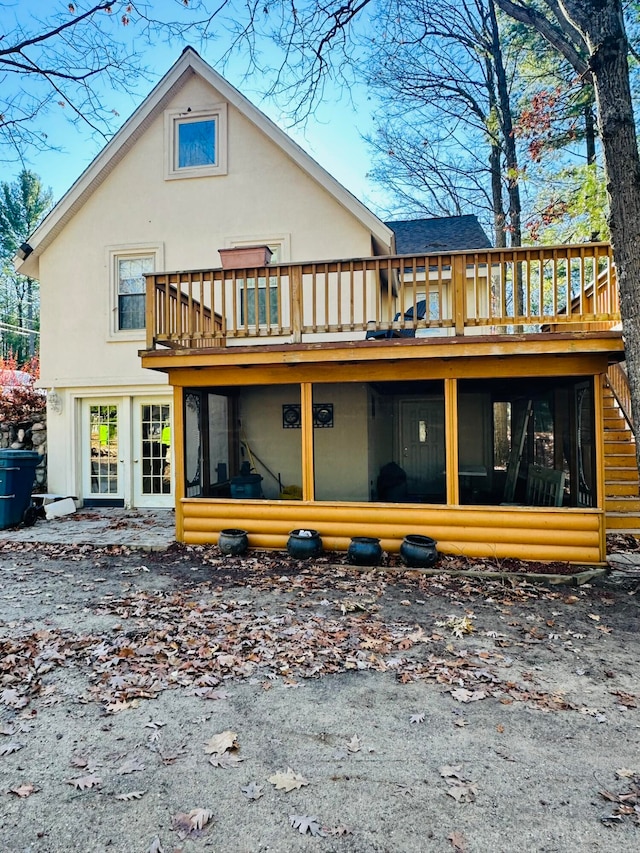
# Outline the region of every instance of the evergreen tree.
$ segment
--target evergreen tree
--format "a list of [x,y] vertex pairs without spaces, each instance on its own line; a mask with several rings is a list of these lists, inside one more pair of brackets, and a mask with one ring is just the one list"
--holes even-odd
[[39,289],[38,282],[26,276],[19,275],[14,271],[13,260],[21,245],[25,242],[52,205],[53,199],[51,191],[43,188],[40,178],[31,171],[24,169],[13,183],[0,183],[0,355],[6,359],[12,353],[20,364],[32,358],[38,350],[37,337],[39,326]]

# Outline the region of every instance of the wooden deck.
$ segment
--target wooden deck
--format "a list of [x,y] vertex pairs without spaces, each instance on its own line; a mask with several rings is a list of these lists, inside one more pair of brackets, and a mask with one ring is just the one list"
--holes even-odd
[[259,268],[227,270],[223,269],[155,273],[147,276],[147,354],[160,347],[186,352],[225,347],[257,345],[345,343],[358,341],[394,343],[423,339],[566,332],[597,333],[615,328],[621,320],[610,244],[596,243],[571,246],[537,247],[277,264]]

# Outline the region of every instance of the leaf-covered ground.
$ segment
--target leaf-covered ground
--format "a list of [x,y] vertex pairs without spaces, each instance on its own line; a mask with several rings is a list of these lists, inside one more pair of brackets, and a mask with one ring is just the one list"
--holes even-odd
[[[175,546],[164,553],[0,542],[0,850],[36,853],[166,853],[200,851],[248,853],[308,850],[396,853],[427,851],[627,851],[640,846],[640,680],[638,676],[640,575],[618,573],[582,586],[538,586],[520,579],[456,578],[398,571],[395,565],[372,570],[336,563],[335,555],[300,563],[279,552],[252,552],[244,558],[222,557],[216,548]],[[460,560],[447,562],[448,568],[505,568]]]

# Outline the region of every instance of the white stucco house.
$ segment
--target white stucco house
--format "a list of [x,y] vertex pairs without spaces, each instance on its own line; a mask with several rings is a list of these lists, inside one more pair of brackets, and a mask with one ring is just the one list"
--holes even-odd
[[[617,284],[609,244],[493,249],[473,216],[383,223],[192,50],[188,48],[22,247],[19,271],[41,281],[41,385],[48,389],[48,489],[94,506],[176,507],[176,539],[193,543],[214,543],[228,526],[247,529],[252,546],[282,548],[294,527],[317,527],[327,548],[346,550],[353,535],[378,536],[386,550],[398,550],[407,532],[436,538],[445,553],[602,562],[606,529],[635,529],[640,510],[632,433],[628,422]],[[219,250],[262,247],[261,259],[224,261]]]

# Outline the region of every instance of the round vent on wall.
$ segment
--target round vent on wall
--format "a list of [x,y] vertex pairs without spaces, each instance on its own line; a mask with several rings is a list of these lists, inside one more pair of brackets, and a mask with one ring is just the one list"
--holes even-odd
[[283,404],[282,409],[282,424],[284,429],[301,428],[301,409],[299,404]]

